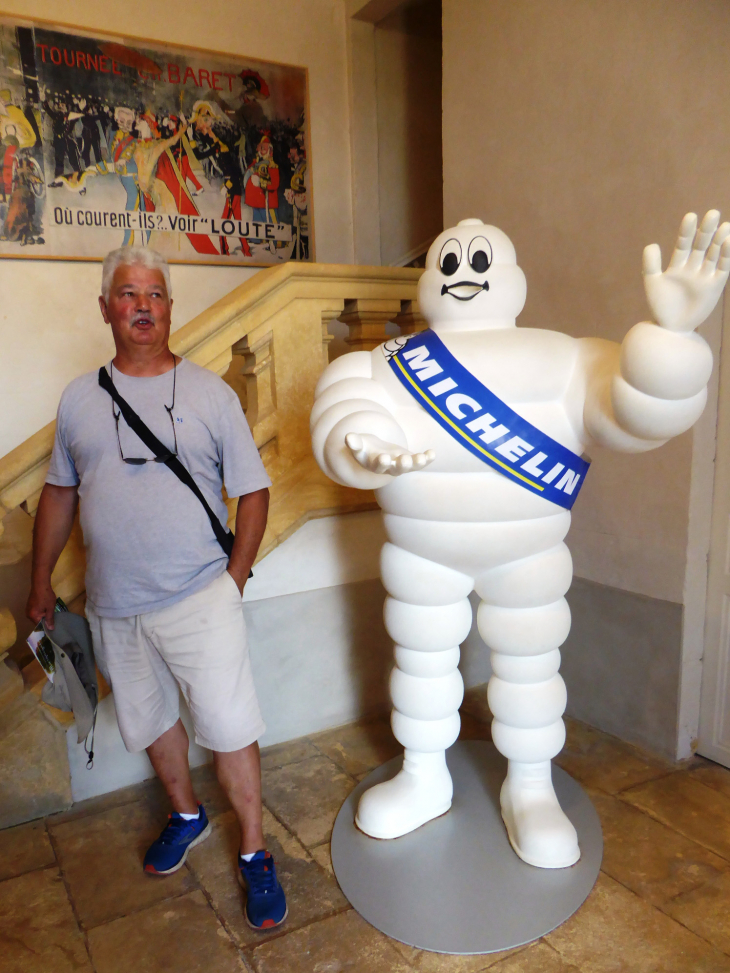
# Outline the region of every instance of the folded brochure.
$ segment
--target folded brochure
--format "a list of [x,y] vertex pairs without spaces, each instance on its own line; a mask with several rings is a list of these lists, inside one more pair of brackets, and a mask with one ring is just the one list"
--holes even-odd
[[[55,661],[53,649],[50,642],[44,632],[42,623],[39,623],[26,640],[34,655],[51,683],[54,681]],[[54,612],[65,612],[69,610],[63,600],[59,596],[56,600]]]

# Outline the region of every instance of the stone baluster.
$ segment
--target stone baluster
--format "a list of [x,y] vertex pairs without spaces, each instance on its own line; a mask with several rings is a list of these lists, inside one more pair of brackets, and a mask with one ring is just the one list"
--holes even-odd
[[7,650],[13,646],[17,637],[16,623],[12,614],[6,607],[0,610],[0,731],[6,719],[8,707],[24,692],[23,679],[16,667],[11,662],[9,666],[6,662],[8,654]]
[[233,354],[243,357],[242,373],[245,378],[246,388],[246,413],[249,424],[252,430],[276,410],[276,389],[273,353],[273,335],[271,331],[257,338],[253,335],[247,335],[233,346]]
[[32,543],[33,517],[26,512],[23,505],[5,514],[0,526],[0,566],[6,566],[16,564],[31,551]]
[[0,611],[0,653],[10,649],[15,643],[17,636],[16,624],[13,616],[9,609],[3,607]]
[[402,335],[410,335],[427,329],[427,323],[420,313],[416,300],[404,300],[400,302],[401,306],[399,314],[394,318],[394,322],[398,327]]
[[343,310],[344,302],[340,300],[326,304],[320,307],[322,326],[322,341],[323,367],[327,367],[329,363],[329,345],[334,340],[334,335],[330,333],[329,328],[330,322],[341,317]]
[[37,510],[42,490],[42,487],[28,496],[28,498],[21,503],[20,506],[28,515],[34,517]]
[[352,350],[372,350],[387,340],[389,336],[386,330],[386,325],[401,313],[401,301],[390,299],[359,299],[346,301],[344,310],[339,318],[348,326],[349,336],[345,340]]

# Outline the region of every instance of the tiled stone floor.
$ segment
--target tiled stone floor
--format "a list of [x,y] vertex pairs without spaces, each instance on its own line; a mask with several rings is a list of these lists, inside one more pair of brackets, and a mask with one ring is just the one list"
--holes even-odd
[[[337,809],[359,778],[399,751],[385,719],[376,719],[270,748],[262,753],[266,836],[288,893],[291,914],[284,927],[267,936],[253,933],[244,922],[234,867],[237,834],[233,817],[209,767],[195,771],[197,791],[215,825],[212,837],[191,852],[186,866],[173,876],[158,880],[141,872],[142,852],[163,824],[167,809],[164,794],[155,780],[76,805],[72,810],[0,833],[0,972],[5,973],[230,973],[243,970],[258,973],[522,973],[730,973],[730,772],[698,757],[680,768],[668,765],[582,724],[570,723],[567,747],[557,761],[588,789],[602,819],[606,852],[598,884],[577,914],[539,942],[506,953],[456,958],[412,949],[380,935],[350,908],[332,875],[328,842]],[[489,738],[483,691],[471,692],[462,712],[464,738]]]

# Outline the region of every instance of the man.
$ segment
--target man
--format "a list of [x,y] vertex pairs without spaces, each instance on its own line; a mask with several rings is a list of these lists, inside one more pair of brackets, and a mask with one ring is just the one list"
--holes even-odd
[[120,395],[189,471],[223,525],[227,519],[221,491],[239,497],[234,546],[228,561],[199,499],[136,437],[93,372],[74,380],[62,394],[51,463],[36,515],[28,617],[52,627],[55,598],[50,576],[70,533],[78,499],[87,558],[87,612],[99,667],[113,688],[119,727],[128,751],[146,751],[174,807],[167,826],[145,854],[144,869],[153,875],[167,875],[183,866],[188,850],[211,833],[205,811],[194,795],[188,764],[188,737],[179,716],[179,685],[192,713],[196,742],[212,750],[217,775],[241,824],[240,878],[247,891],[246,919],[253,928],[268,929],[286,918],[285,899],[262,834],[258,738],[264,729],[251,676],[240,597],[266,527],[269,480],[258,455],[236,394],[216,375],[174,355],[168,345],[172,304],[167,263],[154,250],[122,247],[104,260],[100,309],[111,328],[117,353],[106,369]]
[[296,143],[289,148],[288,158],[293,170],[290,180],[290,187],[284,190],[285,199],[292,207],[292,218],[294,237],[293,259],[308,260],[308,228],[306,178],[307,164],[304,149]]
[[[109,170],[118,175],[127,196],[125,208],[127,212],[146,211],[146,202],[144,193],[140,189],[137,162],[135,155],[137,143],[134,133],[137,116],[136,111],[124,105],[114,108],[114,122],[116,126],[110,141],[110,159]],[[126,228],[121,246],[126,247],[134,244],[135,231]],[[149,240],[149,232],[142,230],[140,236],[144,244]]]
[[79,173],[82,167],[81,160],[77,145],[72,135],[74,123],[70,118],[71,110],[66,100],[61,97],[46,99],[43,103],[43,107],[46,114],[51,121],[55,168],[53,180],[49,184],[49,188],[58,188],[63,186],[62,178],[65,174],[65,160],[67,155],[73,173]]
[[[83,114],[82,119],[81,152],[84,168],[87,170],[104,162],[101,146],[99,123],[103,121],[98,101],[81,99],[81,107]],[[91,153],[93,149],[95,164],[91,163]]]
[[266,133],[261,139],[257,146],[256,156],[247,169],[244,176],[245,196],[245,203],[253,209],[253,220],[263,223],[277,223],[279,175],[278,166],[273,158],[273,144]]
[[[191,122],[193,126],[195,138],[189,143],[197,159],[201,163],[208,160],[210,176],[214,173],[222,178],[226,199],[221,218],[242,221],[241,196],[243,190],[243,175],[238,154],[232,150],[235,133],[232,125],[215,102],[197,101],[194,106]],[[240,237],[240,247],[235,249],[233,253],[240,252],[248,258],[252,255],[246,238]],[[219,241],[221,255],[229,255],[230,251],[227,236],[221,235]],[[216,133],[216,123],[223,138]],[[230,145],[223,139],[231,141]]]

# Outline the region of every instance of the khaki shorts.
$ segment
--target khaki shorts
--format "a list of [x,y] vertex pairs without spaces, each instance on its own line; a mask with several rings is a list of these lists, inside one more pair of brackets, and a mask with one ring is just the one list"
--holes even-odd
[[176,723],[179,717],[179,689],[183,693],[193,719],[196,744],[218,752],[236,751],[256,741],[265,730],[253,683],[240,593],[231,575],[227,571],[203,589],[164,609],[124,618],[101,617],[87,607],[97,664],[112,688],[120,732],[128,752],[143,751]]

